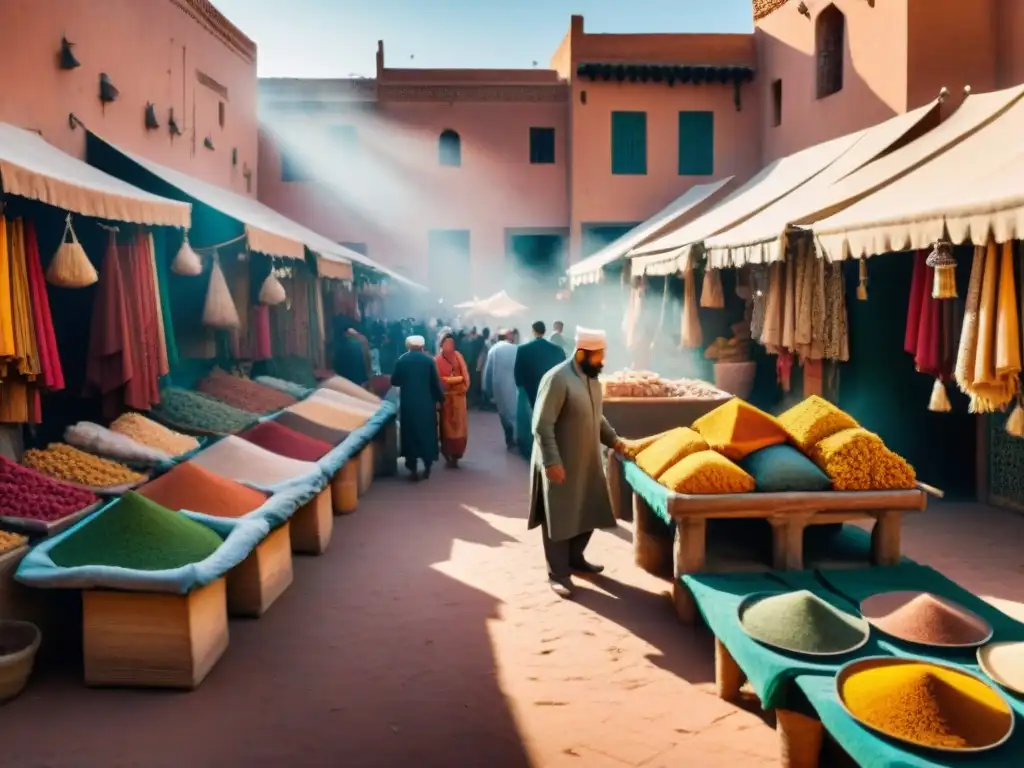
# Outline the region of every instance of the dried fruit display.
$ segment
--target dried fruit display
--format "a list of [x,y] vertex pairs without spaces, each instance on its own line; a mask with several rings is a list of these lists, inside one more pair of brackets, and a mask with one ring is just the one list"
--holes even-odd
[[604,397],[627,398],[680,398],[702,400],[728,399],[730,395],[706,382],[693,379],[664,379],[655,372],[625,369],[600,378]]
[[62,519],[98,502],[98,498],[90,491],[59,482],[0,456],[0,516],[50,522]]
[[28,542],[28,538],[22,535],[4,531],[0,531],[0,555],[2,555],[25,546]]
[[21,461],[24,465],[56,480],[94,488],[111,488],[141,482],[145,476],[132,470],[123,464],[98,457],[64,443],[51,443],[44,449],[31,449],[26,451]]

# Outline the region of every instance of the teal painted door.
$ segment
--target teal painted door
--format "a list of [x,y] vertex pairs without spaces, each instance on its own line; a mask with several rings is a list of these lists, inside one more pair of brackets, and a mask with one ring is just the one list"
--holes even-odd
[[613,224],[584,224],[582,228],[582,257],[590,256],[639,225],[640,221],[635,223]]
[[510,251],[508,255],[511,260],[513,270],[519,281],[535,285],[549,285],[557,288],[559,279],[565,272],[565,236],[558,234],[517,234],[511,236],[509,241]]
[[433,230],[429,232],[428,255],[428,270],[430,289],[448,305],[471,299],[470,230]]
[[714,113],[709,111],[681,111],[678,115],[678,175],[712,175],[714,171]]
[[647,171],[647,112],[631,111],[616,111],[611,113],[611,172],[615,175],[645,175]]

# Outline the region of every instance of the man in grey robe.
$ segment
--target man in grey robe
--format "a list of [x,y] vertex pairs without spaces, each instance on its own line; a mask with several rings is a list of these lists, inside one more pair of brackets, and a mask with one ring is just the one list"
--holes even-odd
[[616,527],[605,478],[601,445],[623,453],[628,449],[602,414],[602,389],[597,378],[603,368],[606,340],[604,332],[577,328],[575,351],[571,358],[553,368],[541,378],[532,423],[534,443],[531,461],[531,504],[528,528],[541,527],[551,589],[562,598],[570,598],[573,591],[571,573],[598,574],[604,567],[587,561],[584,552],[594,529]]
[[503,430],[507,449],[511,451],[516,450],[515,425],[518,391],[516,385],[514,371],[518,348],[507,339],[511,334],[506,331],[500,331],[498,340],[487,353],[483,374],[483,390],[486,397],[495,403]]

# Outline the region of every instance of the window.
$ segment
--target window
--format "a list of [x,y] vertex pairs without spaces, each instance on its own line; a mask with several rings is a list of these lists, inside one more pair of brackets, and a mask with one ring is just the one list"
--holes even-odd
[[358,145],[358,135],[354,126],[350,125],[334,125],[329,127],[329,134],[332,144],[346,150],[354,150]]
[[709,111],[681,111],[678,115],[678,175],[706,176],[714,174],[714,113]]
[[282,151],[281,156],[281,178],[282,182],[302,182],[311,180],[311,175],[302,160],[286,151]]
[[530,164],[555,164],[555,129],[548,127],[531,127],[529,136],[530,142],[529,150]]
[[782,109],[783,87],[781,79],[777,79],[772,82],[771,89],[772,111],[772,125],[775,127],[781,126],[782,120]]
[[647,171],[646,122],[646,112],[626,111],[616,111],[611,113],[611,155],[612,175],[645,175]]
[[226,108],[224,102],[218,102],[218,120],[220,128],[224,128],[226,119]]
[[457,167],[461,167],[461,139],[458,133],[450,129],[446,129],[440,135],[438,142],[439,163],[443,166]]
[[838,92],[843,89],[843,61],[845,50],[845,16],[835,5],[831,4],[819,14],[816,23],[817,85],[817,98],[823,98]]

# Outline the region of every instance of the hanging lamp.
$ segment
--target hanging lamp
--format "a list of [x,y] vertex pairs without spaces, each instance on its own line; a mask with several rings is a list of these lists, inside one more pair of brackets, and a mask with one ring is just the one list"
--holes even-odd
[[936,299],[957,299],[956,269],[957,263],[952,253],[952,244],[944,239],[935,243],[932,251],[926,259],[926,265],[934,269],[934,275],[932,293],[932,297]]

